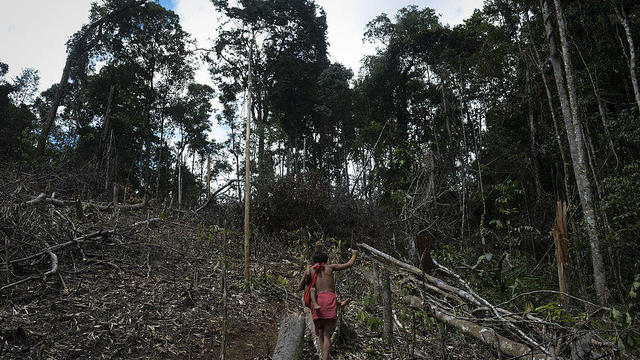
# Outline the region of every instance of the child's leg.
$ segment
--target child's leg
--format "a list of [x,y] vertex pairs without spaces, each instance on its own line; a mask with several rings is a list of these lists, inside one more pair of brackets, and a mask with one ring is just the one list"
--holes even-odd
[[310,291],[311,305],[313,309],[317,309],[315,310],[322,308],[318,305],[317,300],[317,292],[315,288],[316,287],[312,287]]

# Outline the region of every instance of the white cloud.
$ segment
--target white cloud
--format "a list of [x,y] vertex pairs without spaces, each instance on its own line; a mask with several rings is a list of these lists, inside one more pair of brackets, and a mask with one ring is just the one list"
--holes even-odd
[[8,75],[9,79],[20,73],[23,68],[30,67],[38,70],[41,78],[40,83],[40,90],[44,90],[59,81],[66,59],[66,42],[71,35],[81,28],[83,24],[88,22],[88,16],[91,0],[68,0],[62,1],[40,0],[23,0],[21,1],[3,1],[2,8],[0,12],[0,61],[7,63],[11,67]]
[[[215,35],[219,22],[220,15],[215,9],[210,0],[174,0],[174,10],[180,17],[180,21],[184,30],[191,34],[198,48],[210,48],[212,44],[212,39]],[[203,84],[207,84],[215,88],[214,84],[209,73],[207,64],[199,61],[197,70],[195,74],[195,81]],[[212,125],[211,137],[217,141],[221,142],[227,139],[229,129],[218,124],[216,120],[212,117],[210,120]],[[212,102],[217,109],[221,108],[216,97]]]
[[411,5],[416,5],[420,7],[432,7],[441,17],[441,23],[455,25],[460,23],[471,15],[476,8],[481,8],[484,0],[460,0],[456,1],[444,0],[416,0],[412,1],[398,0],[316,0],[317,4],[323,7],[327,15],[329,50],[331,61],[339,62],[352,69],[356,75],[360,66],[360,60],[366,55],[375,54],[375,48],[373,44],[363,43],[362,40],[366,24],[380,14],[385,12],[392,20],[399,9]]

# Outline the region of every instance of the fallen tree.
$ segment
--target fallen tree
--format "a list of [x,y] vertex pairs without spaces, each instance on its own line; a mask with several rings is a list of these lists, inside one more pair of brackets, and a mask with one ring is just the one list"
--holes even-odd
[[210,204],[212,200],[216,198],[216,196],[224,190],[231,186],[234,183],[239,181],[241,181],[237,179],[233,179],[228,182],[215,191],[215,192],[208,197],[206,202],[202,205],[193,211],[197,213],[205,208]]
[[[497,351],[509,356],[527,356],[536,359],[544,359],[553,356],[550,351],[542,346],[540,341],[534,338],[544,336],[543,329],[547,326],[556,324],[547,322],[530,315],[519,315],[497,307],[475,293],[465,281],[450,270],[434,262],[438,268],[457,279],[465,286],[466,290],[453,286],[442,280],[426,273],[414,266],[403,262],[385,253],[366,244],[357,245],[375,260],[386,264],[395,266],[402,270],[416,275],[418,279],[426,282],[423,288],[434,295],[427,300],[422,300],[416,297],[406,299],[412,307],[428,308],[436,320],[451,325],[491,346]],[[491,323],[501,325],[505,331],[512,333],[519,341],[511,340],[504,336],[498,334],[493,328],[473,322],[473,313],[480,311],[490,313],[489,314]],[[465,301],[469,308],[467,318],[458,303],[452,305],[447,302],[448,298]],[[518,326],[524,324],[534,324],[535,335],[528,334]],[[444,309],[457,309],[455,316]]]
[[305,330],[305,317],[301,314],[285,314],[281,321],[277,343],[274,349],[273,360],[298,360],[302,358],[303,341]]
[[534,354],[534,350],[523,344],[511,340],[505,337],[500,335],[492,328],[479,325],[467,320],[457,318],[427,301],[424,301],[416,296],[411,295],[404,298],[404,301],[410,306],[422,310],[426,308],[433,316],[436,320],[458,329],[463,333],[471,336],[495,349],[503,354],[513,357],[540,360],[549,359],[549,356],[545,354]]
[[[41,193],[37,196],[29,196],[32,198],[24,203],[31,205],[48,204],[59,206],[78,206],[78,200],[64,200],[55,198],[55,194],[48,198],[45,193]],[[145,194],[142,202],[133,204],[115,204],[119,210],[135,210],[144,208],[147,204],[147,198]],[[113,201],[107,204],[101,204],[89,202],[81,202],[81,205],[93,207],[101,211],[107,211],[114,207]]]

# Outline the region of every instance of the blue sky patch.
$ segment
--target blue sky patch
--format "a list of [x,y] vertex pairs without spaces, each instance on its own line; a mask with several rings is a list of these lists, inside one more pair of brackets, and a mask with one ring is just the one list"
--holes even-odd
[[161,5],[166,8],[172,10],[175,8],[175,5],[173,0],[161,0],[159,1],[160,5]]

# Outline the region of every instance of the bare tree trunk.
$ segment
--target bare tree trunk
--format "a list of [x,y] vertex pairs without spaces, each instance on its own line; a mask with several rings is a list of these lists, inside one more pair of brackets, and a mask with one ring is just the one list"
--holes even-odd
[[180,209],[182,205],[182,152],[180,152],[180,154],[177,160],[178,172],[178,205]]
[[113,204],[113,214],[117,214],[118,208],[118,196],[119,198],[118,189],[118,184],[114,182],[113,185],[113,200],[112,198]]
[[448,114],[447,97],[446,99],[445,88],[445,84],[444,79],[441,79],[441,88],[443,104],[443,109],[446,126],[449,139],[449,146],[453,145],[452,144],[452,135],[450,121]]
[[390,284],[390,275],[388,269],[382,269],[382,297],[383,309],[384,331],[384,336],[386,341],[389,346],[393,347],[393,325],[392,302],[392,298]]
[[245,280],[248,286],[250,279],[249,268],[250,252],[249,254],[250,218],[250,192],[251,188],[250,181],[250,134],[252,111],[252,79],[251,56],[251,45],[249,45],[248,77],[247,96],[247,112],[246,129],[245,152],[245,194],[244,229],[244,274]]
[[619,159],[609,131],[607,123],[606,112],[603,101],[600,94],[597,84],[597,73],[595,80],[591,72],[587,63],[582,55],[579,47],[576,44],[575,47],[584,65],[588,75],[595,95],[602,124],[604,129],[607,140],[615,159],[617,164],[619,163]]
[[223,227],[223,248],[222,257],[223,273],[222,282],[223,296],[222,300],[223,304],[222,331],[222,337],[220,355],[220,360],[225,360],[227,330],[227,284],[226,280],[227,270],[227,259],[226,255],[227,251],[227,236],[226,238],[227,230],[226,228],[227,224],[225,219]]
[[532,99],[533,97],[532,84],[529,63],[525,61],[525,72],[528,94],[528,122],[530,133],[530,141],[531,163],[534,180],[534,184],[536,196],[536,200],[540,202],[541,196],[541,186],[539,173],[537,144],[533,103]]
[[9,238],[7,234],[3,231],[2,232],[3,236],[4,234],[5,240],[5,258],[6,264],[5,268],[6,282],[7,285],[10,284],[10,273],[9,266],[10,262],[9,253]]
[[305,330],[305,318],[303,314],[286,314],[281,320],[279,333],[277,343],[274,349],[273,360],[298,360],[302,358],[303,343]]
[[258,177],[263,180],[266,175],[265,162],[265,128],[262,122],[262,118],[261,113],[258,109],[258,119],[256,119],[256,123],[258,135],[258,164],[257,168],[258,172]]
[[532,47],[534,51],[535,60],[544,86],[550,112],[554,127],[555,135],[561,158],[563,165],[563,179],[565,194],[565,198],[569,209],[571,206],[569,184],[569,174],[567,158],[563,146],[558,123],[553,102],[553,97],[546,77],[542,68],[539,54],[534,44]]
[[40,156],[44,155],[47,139],[51,130],[62,96],[62,94],[67,83],[70,75],[71,64],[77,54],[74,48],[68,56],[63,71],[61,78],[50,109],[48,110],[38,142],[37,149],[38,155]]
[[629,48],[629,55],[627,58],[630,75],[635,97],[636,103],[640,112],[640,88],[638,84],[638,80],[636,72],[636,62],[637,64],[634,42],[632,36],[631,30],[629,25],[626,13],[622,3],[619,8],[614,2],[613,6],[619,21],[620,21],[625,31],[626,36]]
[[578,112],[577,95],[573,75],[573,71],[570,59],[569,48],[563,14],[558,0],[554,0],[556,9],[563,54],[564,66],[566,73],[566,87],[560,58],[554,38],[554,32],[548,0],[541,0],[547,37],[550,47],[550,58],[554,71],[569,143],[576,182],[582,206],[588,234],[590,240],[594,281],[597,295],[601,303],[605,303],[607,299],[606,282],[603,260],[601,253],[590,181],[588,177],[585,161],[586,153]]
[[[486,244],[484,223],[487,212],[485,195],[484,190],[482,169],[481,162],[481,154],[479,150],[479,137],[481,134],[481,124],[478,124],[478,133],[477,135],[475,125],[472,125],[474,140],[474,148],[476,155],[476,160],[477,164],[479,185],[481,197],[483,211],[480,218],[479,231],[483,249],[486,253]],[[434,202],[435,202],[434,165],[433,154],[430,150],[430,161],[429,192],[430,196],[434,196]]]
[[115,89],[115,85],[111,85],[110,87],[105,114],[104,116],[103,123],[100,140],[96,155],[97,160],[95,165],[100,168],[104,155],[104,149],[106,145],[108,139],[110,126],[110,121],[113,97]]
[[548,355],[535,353],[527,345],[513,341],[498,334],[494,329],[487,327],[475,324],[467,320],[459,319],[452,315],[445,312],[439,307],[433,305],[429,302],[412,295],[404,298],[405,302],[410,306],[422,310],[426,307],[437,321],[447,325],[453,326],[464,334],[469,335],[497,350],[500,353],[507,355],[514,359],[531,359],[540,360],[549,359]]
[[210,191],[211,177],[211,156],[209,153],[207,160],[207,198],[209,198],[211,193]]

